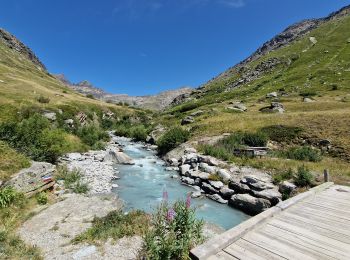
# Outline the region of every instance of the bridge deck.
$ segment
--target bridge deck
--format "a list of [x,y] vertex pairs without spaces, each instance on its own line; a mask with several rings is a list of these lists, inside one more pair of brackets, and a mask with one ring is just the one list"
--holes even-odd
[[332,183],[325,183],[305,193],[301,194],[274,207],[246,221],[234,228],[198,247],[191,251],[191,258],[196,259],[300,259],[350,259],[350,188],[344,186],[332,185]]

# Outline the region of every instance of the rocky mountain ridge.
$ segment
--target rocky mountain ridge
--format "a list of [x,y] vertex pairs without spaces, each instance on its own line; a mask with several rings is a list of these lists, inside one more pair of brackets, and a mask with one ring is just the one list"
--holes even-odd
[[44,71],[46,71],[46,67],[45,66],[39,59],[32,50],[20,41],[13,35],[5,30],[1,28],[0,29],[0,41],[4,42],[9,48],[14,50],[24,56],[35,64],[39,68]]
[[75,84],[71,82],[62,74],[59,74],[54,76],[65,84],[76,91],[85,95],[91,95],[98,99],[100,99],[112,103],[121,103],[130,105],[136,107],[149,109],[156,110],[161,110],[165,108],[171,104],[177,97],[182,95],[191,93],[192,89],[189,87],[184,87],[177,89],[173,90],[169,90],[161,92],[155,95],[139,96],[132,96],[125,94],[111,94],[106,92],[102,89],[94,86],[89,82],[85,80]]

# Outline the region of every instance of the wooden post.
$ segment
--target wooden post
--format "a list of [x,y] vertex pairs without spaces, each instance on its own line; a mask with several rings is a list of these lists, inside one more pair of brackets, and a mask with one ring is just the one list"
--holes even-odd
[[329,171],[330,170],[326,169],[324,171],[324,182],[329,182]]

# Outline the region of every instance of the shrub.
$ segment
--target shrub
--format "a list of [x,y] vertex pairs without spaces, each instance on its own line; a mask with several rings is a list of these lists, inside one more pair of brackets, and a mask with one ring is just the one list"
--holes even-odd
[[45,192],[40,192],[42,193],[38,193],[36,196],[36,199],[37,203],[43,205],[47,204],[48,200],[48,198]]
[[293,140],[300,135],[300,134],[303,130],[301,128],[297,127],[281,125],[270,125],[272,126],[262,127],[260,131],[266,135],[271,140],[278,142],[289,142]]
[[317,95],[317,92],[316,91],[306,90],[308,91],[304,91],[300,93],[300,96],[305,97],[312,97]]
[[136,141],[145,141],[147,137],[148,134],[146,128],[142,125],[138,126],[137,126],[133,128],[132,127],[131,133],[131,137]]
[[108,133],[107,133],[101,129],[97,126],[92,124],[93,125],[87,125],[82,127],[78,129],[77,134],[84,143],[90,146],[93,146],[100,141],[108,141],[110,137],[109,137]]
[[81,174],[79,170],[75,169],[71,171],[68,170],[67,166],[63,165],[58,167],[55,177],[56,180],[63,180],[65,188],[70,189],[74,192],[77,193],[87,193],[89,190],[88,186],[86,183],[82,183],[81,180]]
[[92,227],[74,239],[73,242],[77,243],[87,241],[92,242],[96,240],[106,240],[109,238],[117,239],[121,238],[125,236],[129,236],[138,235],[143,236],[146,232],[150,224],[150,220],[148,215],[142,211],[136,210],[130,212],[126,214],[120,210],[116,211],[109,212],[105,217],[99,218],[95,218],[93,221]]
[[0,138],[18,151],[30,157],[34,160],[55,163],[58,157],[67,151],[69,143],[66,140],[66,135],[64,131],[59,129],[52,129],[48,120],[39,114],[34,114],[34,115],[19,122],[8,122],[0,124]]
[[114,124],[113,120],[107,118],[103,118],[105,119],[102,119],[101,124],[102,128],[108,130],[106,129],[110,129],[112,128]]
[[165,202],[162,203],[152,217],[152,228],[148,230],[148,231],[144,237],[144,253],[147,259],[153,259],[157,260],[166,259],[189,259],[189,251],[195,246],[203,241],[202,233],[203,221],[201,220],[197,220],[195,216],[195,210],[190,207],[190,198],[189,196],[186,202],[182,201],[175,202],[171,207]]
[[214,145],[202,145],[200,148],[200,149],[205,155],[209,155],[226,161],[231,160],[229,159],[233,156],[223,147],[222,147]]
[[314,149],[309,146],[304,146],[302,147],[295,147],[291,148],[285,152],[286,157],[290,159],[298,160],[303,161],[318,162],[322,160],[322,159],[321,155],[319,151]]
[[297,173],[295,177],[294,183],[298,186],[302,187],[309,186],[311,185],[313,180],[313,176],[307,168],[303,165],[304,166],[299,167]]
[[74,184],[73,188],[73,192],[75,193],[82,194],[86,194],[89,190],[88,184],[84,183],[81,183],[79,180],[78,182]]
[[38,102],[41,103],[49,103],[50,102],[50,98],[45,97],[43,96],[39,96],[37,99]]
[[0,189],[0,208],[4,208],[8,207],[12,205],[22,205],[25,199],[23,194],[18,192],[14,189],[11,187],[7,187]]
[[284,171],[273,175],[273,183],[277,185],[278,184],[285,180],[289,180],[293,178],[294,174],[292,169],[290,168],[286,171]]
[[165,154],[179,145],[187,141],[189,137],[189,131],[185,130],[180,127],[174,127],[163,134],[157,143],[158,147],[158,151],[161,155]]
[[87,94],[86,97],[91,99],[95,99],[95,97],[91,94]]

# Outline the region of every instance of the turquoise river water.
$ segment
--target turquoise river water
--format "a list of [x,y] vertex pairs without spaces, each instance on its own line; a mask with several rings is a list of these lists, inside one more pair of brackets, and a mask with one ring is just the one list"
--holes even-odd
[[[172,175],[179,175],[174,171],[165,171],[164,161],[157,157],[154,151],[147,151],[142,144],[131,142],[124,138],[118,138],[118,142],[124,145],[124,152],[135,160],[135,165],[118,165],[120,179],[117,182],[119,186],[116,191],[121,199],[124,200],[126,210],[136,209],[140,209],[148,212],[152,212],[162,200],[162,195],[164,190],[168,191],[169,203],[179,199],[185,199],[188,193],[193,192],[193,188],[182,185],[179,180],[171,178]],[[191,205],[197,208],[196,212],[197,217],[214,224],[218,225],[227,230],[237,225],[250,217],[237,210],[226,205],[220,204],[207,198],[191,199]]]

